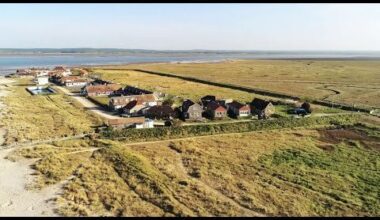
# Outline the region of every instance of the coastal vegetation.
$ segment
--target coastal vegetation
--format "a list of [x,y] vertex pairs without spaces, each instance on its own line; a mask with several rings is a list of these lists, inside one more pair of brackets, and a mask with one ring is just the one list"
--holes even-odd
[[246,92],[238,91],[230,89],[222,88],[215,86],[211,86],[203,84],[191,82],[184,80],[176,79],[168,77],[157,76],[144,73],[136,71],[128,70],[107,70],[94,68],[93,70],[95,74],[101,75],[101,79],[108,80],[125,85],[129,85],[134,86],[145,89],[169,94],[174,96],[178,96],[184,98],[184,99],[188,98],[197,101],[203,96],[212,94],[222,99],[234,99],[243,102],[250,102],[254,98],[253,94]]
[[[63,194],[57,198],[60,214],[70,216],[91,216],[95,215],[116,216],[249,216],[261,215],[270,216],[375,216],[380,213],[380,205],[378,201],[380,175],[379,171],[379,131],[377,127],[360,124],[321,128],[296,128],[204,137],[200,136],[182,140],[172,140],[142,143],[130,143],[101,139],[93,140],[89,139],[58,142],[47,146],[40,146],[31,151],[19,150],[17,154],[39,158],[34,168],[44,182],[41,186],[52,184],[62,180],[68,180],[63,189]],[[82,150],[96,148],[94,152]],[[58,150],[60,152],[52,152],[45,149]]]
[[101,120],[94,115],[92,115],[85,111],[71,98],[59,93],[50,95],[31,95],[25,88],[30,85],[30,79],[24,78],[19,78],[14,84],[9,87],[9,94],[2,99],[7,106],[7,113],[2,117],[1,124],[8,129],[7,131],[5,144],[52,138],[63,137],[72,135],[76,135],[93,131],[95,126],[100,124]]
[[122,66],[108,66],[102,68],[113,69],[139,69],[169,73],[175,75],[197,78],[212,82],[217,82],[262,89],[299,97],[303,99],[311,99],[326,100],[370,108],[380,108],[380,103],[378,98],[380,95],[380,78],[378,74],[378,70],[380,66],[380,62],[375,60],[315,60],[245,60],[227,61],[215,63],[165,63],[143,64],[134,64]]

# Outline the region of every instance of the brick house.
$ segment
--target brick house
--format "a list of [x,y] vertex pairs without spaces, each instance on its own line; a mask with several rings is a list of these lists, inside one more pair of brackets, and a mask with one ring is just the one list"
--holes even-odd
[[206,112],[208,116],[212,119],[220,119],[226,117],[227,113],[227,109],[218,103],[214,101],[212,101],[208,103],[206,107]]
[[148,106],[154,106],[158,104],[158,98],[153,94],[145,94],[141,95],[135,95],[125,96],[111,97],[109,101],[109,105],[110,109],[115,110],[117,110],[124,107],[125,106],[130,102],[135,100],[141,102],[143,105]]
[[242,117],[249,116],[251,114],[249,105],[245,105],[240,103],[236,101],[232,101],[232,102],[226,104],[227,108],[228,111],[233,115],[237,117]]

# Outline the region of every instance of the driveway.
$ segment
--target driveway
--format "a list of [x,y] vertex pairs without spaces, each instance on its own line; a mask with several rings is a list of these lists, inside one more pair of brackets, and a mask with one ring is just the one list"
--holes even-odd
[[80,95],[72,93],[67,89],[63,87],[59,86],[55,86],[54,88],[59,90],[65,94],[70,96],[82,104],[86,109],[91,111],[103,118],[107,119],[122,119],[122,117],[116,116],[112,114],[114,113],[105,110],[101,107],[92,102],[86,98]]

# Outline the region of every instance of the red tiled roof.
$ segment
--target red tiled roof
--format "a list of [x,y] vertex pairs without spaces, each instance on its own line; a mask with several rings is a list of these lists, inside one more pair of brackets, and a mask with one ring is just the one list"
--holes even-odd
[[144,94],[140,95],[124,96],[116,97],[112,97],[109,102],[120,105],[124,105],[128,104],[131,100],[136,100],[140,102],[153,102],[157,100],[157,98],[152,94]]

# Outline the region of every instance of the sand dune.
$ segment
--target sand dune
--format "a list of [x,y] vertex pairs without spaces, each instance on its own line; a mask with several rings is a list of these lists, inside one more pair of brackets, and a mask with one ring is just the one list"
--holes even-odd
[[[4,158],[15,149],[0,149],[0,216],[54,216],[54,202],[48,202],[48,200],[54,198],[60,188],[60,185],[55,185],[44,189],[40,191],[35,191],[27,190],[26,186],[34,180],[32,175],[33,171],[30,167],[34,160],[23,160],[15,162],[6,159]],[[0,77],[0,97],[8,95],[7,87],[12,81],[12,80]],[[4,140],[4,136],[6,133],[6,128],[0,127],[0,145],[2,145]],[[2,112],[6,111],[6,106],[0,102],[0,108]]]

